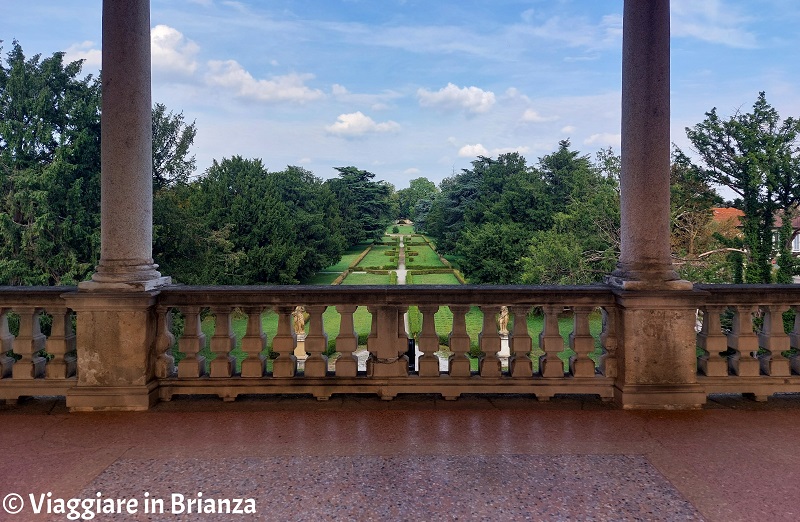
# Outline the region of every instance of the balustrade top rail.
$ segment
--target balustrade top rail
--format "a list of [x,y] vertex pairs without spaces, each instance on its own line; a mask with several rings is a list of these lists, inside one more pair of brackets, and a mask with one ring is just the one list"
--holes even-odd
[[571,286],[491,286],[473,285],[365,286],[188,286],[172,285],[164,288],[159,297],[160,306],[201,305],[215,304],[232,306],[298,304],[309,305],[332,305],[399,306],[411,304],[472,305],[526,305],[535,306],[545,304],[571,306],[610,306],[614,304],[614,295],[607,285]]
[[779,285],[741,284],[737,285],[729,284],[694,284],[695,289],[707,292],[707,296],[703,300],[702,304],[709,306],[717,305],[724,306],[735,306],[784,305],[788,306],[795,305],[800,305],[800,285],[795,284]]
[[42,307],[46,308],[49,305],[63,305],[62,295],[76,291],[78,287],[70,286],[0,286],[0,306],[5,307]]

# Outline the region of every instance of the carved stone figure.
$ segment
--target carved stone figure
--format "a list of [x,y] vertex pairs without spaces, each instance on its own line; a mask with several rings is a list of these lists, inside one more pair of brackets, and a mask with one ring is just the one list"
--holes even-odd
[[297,306],[292,314],[295,332],[298,334],[305,334],[305,323],[306,319],[305,314],[305,308],[302,306]]
[[508,335],[509,331],[508,332],[509,311],[507,306],[502,306],[500,314],[498,318],[499,333],[502,335]]

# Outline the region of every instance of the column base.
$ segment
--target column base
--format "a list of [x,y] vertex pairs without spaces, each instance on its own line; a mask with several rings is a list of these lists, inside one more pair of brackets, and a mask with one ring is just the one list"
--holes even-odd
[[145,292],[155,290],[161,287],[172,284],[172,279],[168,276],[162,276],[154,279],[143,281],[129,281],[125,282],[101,281],[92,280],[79,283],[78,286],[79,290],[91,292]]
[[614,386],[614,401],[624,409],[631,409],[644,410],[648,409],[659,410],[683,410],[700,409],[707,402],[707,396],[700,385],[680,384],[676,385],[632,385]]
[[143,411],[147,410],[158,402],[158,381],[152,381],[146,385],[138,386],[76,386],[68,391],[66,397],[66,405],[70,412],[126,411]]
[[680,279],[667,280],[655,279],[635,279],[613,274],[605,277],[605,283],[611,286],[625,290],[639,291],[644,290],[659,290],[680,291],[693,290],[693,282]]

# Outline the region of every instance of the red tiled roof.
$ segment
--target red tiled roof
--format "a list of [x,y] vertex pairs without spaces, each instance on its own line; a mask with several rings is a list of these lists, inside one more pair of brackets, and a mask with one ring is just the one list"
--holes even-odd
[[712,208],[713,220],[716,222],[722,223],[730,221],[734,221],[735,226],[740,226],[741,217],[745,215],[742,210],[734,208],[727,208],[718,207]]

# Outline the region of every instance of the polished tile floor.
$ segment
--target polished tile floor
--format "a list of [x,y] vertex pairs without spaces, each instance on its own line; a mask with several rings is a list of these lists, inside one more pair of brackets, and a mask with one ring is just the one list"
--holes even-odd
[[[764,404],[735,397],[715,399],[705,410],[682,412],[627,412],[593,400],[558,399],[544,404],[525,397],[465,397],[450,403],[427,396],[400,397],[387,403],[376,398],[347,396],[321,402],[299,397],[245,398],[229,404],[213,399],[178,399],[142,413],[68,414],[61,399],[37,399],[0,407],[0,434],[4,448],[0,470],[1,521],[67,520],[67,514],[55,514],[59,499],[89,499],[91,511],[111,510],[108,503],[121,499],[137,501],[130,513],[98,515],[94,520],[416,520],[629,520],[794,521],[800,519],[798,436],[800,432],[800,398],[775,398]],[[49,501],[51,515],[33,513],[38,501],[46,513]],[[244,514],[207,512],[235,510],[237,501]],[[14,516],[6,512],[18,507],[21,495],[22,511]]]

